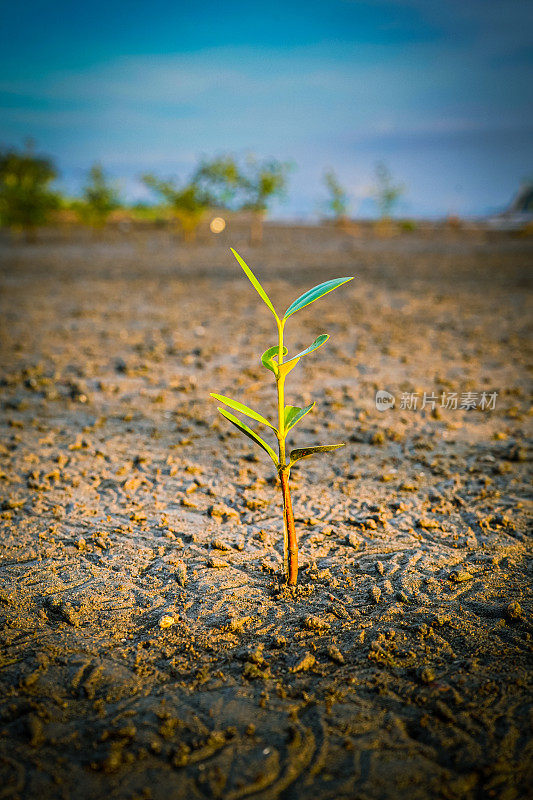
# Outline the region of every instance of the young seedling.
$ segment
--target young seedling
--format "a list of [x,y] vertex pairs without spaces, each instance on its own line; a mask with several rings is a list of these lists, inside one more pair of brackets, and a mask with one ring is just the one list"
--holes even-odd
[[292,450],[286,456],[286,438],[290,430],[307,414],[313,409],[315,402],[303,408],[285,404],[284,393],[285,379],[301,358],[321,347],[329,338],[329,334],[322,334],[306,349],[285,360],[288,353],[283,340],[284,328],[287,318],[353,278],[347,277],[329,280],[307,291],[292,303],[281,318],[277,314],[266,292],[254,274],[240,256],[232,248],[232,252],[248,278],[275,318],[278,332],[278,343],[265,351],[261,357],[262,365],[273,373],[276,382],[278,415],[277,426],[247,406],[226,396],[213,393],[210,395],[230,408],[274,430],[278,444],[278,453],[252,429],[224,408],[218,408],[221,414],[267,453],[274,463],[280,479],[283,502],[284,544],[284,565],[287,582],[291,586],[296,585],[298,573],[298,550],[289,484],[291,467],[298,461],[316,454],[337,449],[345,444],[309,446]]

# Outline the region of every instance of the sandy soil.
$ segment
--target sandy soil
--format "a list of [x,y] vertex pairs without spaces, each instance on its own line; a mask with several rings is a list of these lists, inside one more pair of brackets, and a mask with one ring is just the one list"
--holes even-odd
[[[102,242],[1,246],[2,436],[0,468],[2,649],[0,667],[0,798],[144,799],[239,798],[327,800],[525,798],[533,782],[531,763],[531,552],[527,538],[530,408],[527,367],[531,312],[526,276],[533,252],[532,241],[461,234],[406,235],[391,240],[360,239],[326,229],[269,228],[262,248],[250,249],[240,236],[185,249],[165,233]],[[275,387],[257,358],[276,339],[271,319],[226,248],[239,248],[281,308],[308,287],[331,277],[352,273],[358,278],[291,319],[286,333],[291,352],[327,331],[332,339],[290,374],[286,401],[300,406],[317,399],[319,407],[294,429],[294,444],[348,442],[343,450],[304,462],[292,472],[293,497],[301,552],[300,584],[294,592],[282,586],[280,494],[268,458],[218,416],[209,391],[228,394],[273,415]],[[441,394],[497,391],[496,409],[440,409]],[[374,406],[378,388],[396,395],[396,408],[380,413]],[[418,410],[400,408],[401,393],[420,392]],[[436,409],[419,409],[423,392],[439,396]]]

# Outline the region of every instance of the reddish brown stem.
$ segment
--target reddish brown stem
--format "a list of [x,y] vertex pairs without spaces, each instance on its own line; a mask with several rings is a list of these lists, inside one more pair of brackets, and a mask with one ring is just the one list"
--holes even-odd
[[287,472],[281,470],[280,475],[283,499],[284,522],[286,527],[288,542],[288,585],[295,586],[297,582],[298,570],[298,547],[297,543],[289,484],[289,476]]

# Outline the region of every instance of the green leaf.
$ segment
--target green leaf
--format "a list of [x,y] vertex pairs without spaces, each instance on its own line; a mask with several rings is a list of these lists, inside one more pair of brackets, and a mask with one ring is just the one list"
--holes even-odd
[[223,403],[231,408],[244,414],[251,418],[256,420],[261,423],[268,426],[277,432],[277,429],[264,417],[247,406],[237,401],[225,396],[211,393],[212,397]]
[[307,348],[296,355],[292,357],[285,363],[287,364],[295,360],[298,360],[305,355],[317,349],[323,345],[329,338],[329,334],[322,334],[316,338],[312,345]]
[[[278,370],[278,364],[274,357],[278,357],[279,349],[277,345],[275,345],[266,350],[261,357],[261,361],[264,366],[271,371],[276,375]],[[284,345],[283,350],[284,357],[288,351]]]
[[313,455],[316,453],[331,451],[346,445],[342,442],[341,444],[314,446],[296,449],[291,451],[290,456],[290,463],[291,465],[297,461]]
[[256,290],[275,317],[278,319],[276,312],[266,292],[256,277],[248,266],[236,251],[232,248],[230,248],[233,254]]
[[315,402],[310,405],[303,408],[289,405],[285,407],[284,419],[285,430],[287,432],[299,422],[315,405]]
[[218,407],[218,411],[236,427],[249,438],[251,439],[263,449],[272,459],[277,468],[279,466],[278,459],[274,451],[263,439],[244,423],[229,412],[222,408]]
[[313,302],[345,283],[353,279],[353,276],[330,280],[314,287],[303,294],[291,304],[285,313],[283,319],[286,319],[297,311],[302,309]]

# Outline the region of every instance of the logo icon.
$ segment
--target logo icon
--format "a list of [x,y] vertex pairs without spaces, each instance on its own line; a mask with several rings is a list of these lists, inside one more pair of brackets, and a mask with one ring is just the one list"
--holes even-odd
[[392,394],[385,390],[377,390],[375,397],[375,403],[377,411],[383,412],[393,407],[395,403],[395,398]]

